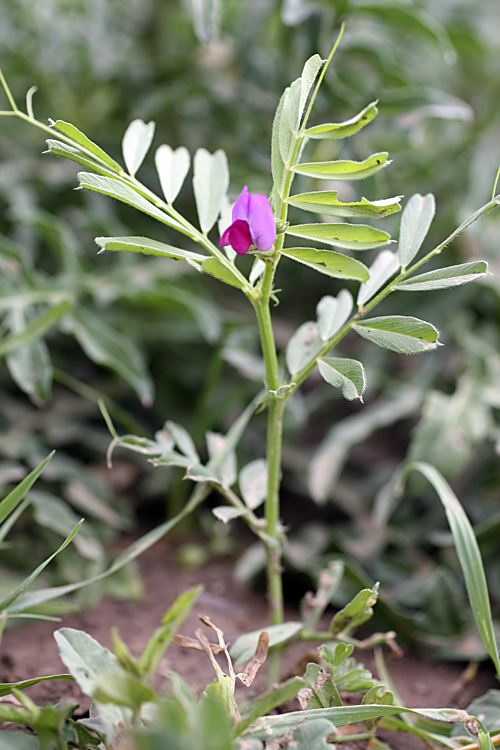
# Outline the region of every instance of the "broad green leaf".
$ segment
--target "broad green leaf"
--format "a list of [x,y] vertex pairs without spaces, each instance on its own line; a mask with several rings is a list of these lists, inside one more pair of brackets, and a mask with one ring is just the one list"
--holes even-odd
[[357,301],[358,306],[362,307],[364,303],[373,297],[386,283],[393,276],[397,273],[400,267],[399,261],[397,253],[387,250],[382,250],[377,256],[369,269],[370,277],[368,281],[360,285]]
[[286,234],[302,237],[316,241],[323,242],[346,249],[360,251],[378,248],[390,242],[390,235],[385,232],[364,224],[318,223],[320,224],[306,224],[288,227]]
[[42,337],[64,317],[70,311],[71,307],[70,302],[64,301],[51,308],[31,322],[25,325],[19,332],[0,340],[0,356],[5,356],[16,350],[30,345]]
[[391,214],[400,210],[400,204],[401,196],[394,198],[372,201],[362,198],[360,202],[342,202],[337,197],[337,191],[320,191],[294,195],[287,200],[289,204],[306,211],[323,214],[342,217],[365,217],[380,218]]
[[168,203],[173,203],[179,192],[183,184],[189,170],[190,162],[190,156],[188,150],[182,146],[174,150],[169,146],[165,144],[158,148],[155,155],[155,162],[162,190]]
[[171,227],[185,234],[189,234],[182,225],[155,206],[151,202],[147,200],[139,193],[120,180],[98,175],[83,172],[78,174],[78,178],[81,187],[114,198],[131,206]]
[[350,119],[342,123],[328,123],[308,128],[305,131],[305,135],[310,138],[342,139],[350,136],[356,133],[371,122],[379,112],[376,106],[376,101],[370,104],[357,115]]
[[122,142],[122,151],[125,164],[130,175],[133,177],[141,165],[151,145],[153,138],[156,124],[152,121],[146,124],[142,119],[136,119],[130,123],[125,132]]
[[481,716],[482,721],[488,731],[497,733],[500,732],[500,690],[496,689],[490,689],[483,695],[475,699],[467,706],[466,710],[473,715],[477,715]]
[[337,180],[349,180],[364,179],[376,173],[391,163],[386,152],[380,152],[369,157],[363,161],[337,160],[339,161],[316,162],[299,164],[293,167],[294,172],[319,179]]
[[248,661],[254,656],[261,633],[265,630],[269,635],[269,647],[290,641],[301,630],[303,626],[301,622],[286,622],[282,624],[266,627],[240,636],[231,647],[230,652],[231,656],[237,665]]
[[[0,745],[3,750],[40,750],[41,747],[39,738],[31,734],[28,734],[6,730],[0,730]],[[17,719],[18,714],[14,713],[11,719],[14,723],[18,723]],[[5,721],[9,719],[9,715],[7,714],[1,717],[2,721]],[[15,710],[13,706],[10,710]]]
[[[79,521],[79,517],[73,512],[68,504],[47,492],[32,490],[30,494],[30,498],[36,523],[64,537],[68,535]],[[91,526],[84,526],[74,539],[75,546],[84,558],[97,562],[105,562],[105,551],[98,538]]]
[[378,589],[379,585],[376,583],[373,589],[365,589],[359,592],[343,609],[336,613],[331,622],[329,628],[330,632],[335,636],[346,630],[349,631],[358,627],[369,619],[373,614],[373,607],[377,600],[378,596]]
[[213,515],[219,520],[226,524],[236,518],[244,516],[248,514],[248,509],[242,508],[238,508],[231,506],[217,506],[212,509]]
[[[289,712],[279,715],[262,716],[244,731],[244,736],[265,740],[266,742],[294,730],[299,726],[304,726],[319,719],[326,719],[338,727],[405,713],[451,724],[460,722],[465,723],[470,721],[471,717],[466,711],[454,709],[412,709],[400,706],[381,704],[377,705],[346,705],[310,710]],[[478,719],[480,737],[486,738],[486,730]],[[488,749],[488,744],[482,746]]]
[[196,151],[194,159],[194,169],[193,188],[201,230],[206,234],[213,227],[220,213],[229,185],[229,174],[226,155],[224,151],[219,149],[212,155],[205,149],[201,148]]
[[306,322],[297,329],[288,342],[286,350],[286,361],[288,369],[292,376],[298,373],[311,362],[321,349],[323,344],[319,336],[318,331],[317,324],[313,322]]
[[341,387],[343,395],[347,400],[359,399],[362,403],[363,399],[362,396],[366,386],[366,378],[364,369],[362,364],[355,360],[330,357],[325,357],[322,359],[318,360],[318,368],[321,375],[326,382],[335,387]]
[[171,246],[148,238],[131,236],[132,237],[96,237],[95,241],[102,251],[122,251],[131,252],[170,258],[176,260],[190,260],[196,263],[201,263],[207,259],[207,256]]
[[39,406],[46,403],[50,399],[52,384],[52,365],[47,343],[39,335],[30,343],[20,346],[20,341],[33,338],[33,330],[37,332],[46,326],[39,325],[39,321],[35,321],[35,328],[27,331],[30,325],[27,321],[32,316],[32,311],[28,309],[13,307],[8,316],[8,321],[12,335],[5,342],[5,347],[12,349],[5,359],[11,376],[20,389],[27,393],[32,401]]
[[230,268],[222,263],[218,259],[211,257],[202,262],[202,271],[227,284],[243,290],[245,289],[244,283],[232,272]]
[[133,676],[126,674],[107,673],[97,676],[97,687],[94,693],[94,699],[100,703],[110,703],[131,708],[136,711],[139,711],[143,703],[155,703],[159,696],[149,687]]
[[[102,646],[86,632],[69,628],[62,628],[54,633],[60,657],[63,662],[78,684],[83,693],[92,697],[97,689],[100,675],[112,673],[122,676],[126,675],[115,656],[107,649]],[[96,703],[95,704],[99,717],[103,723],[107,742],[112,741],[120,728],[125,724],[130,715],[129,711],[125,711],[116,705]]]
[[51,154],[67,159],[76,163],[99,174],[111,177],[115,177],[116,171],[110,168],[104,166],[95,161],[84,152],[61,141],[51,139],[47,139],[46,143]]
[[58,549],[43,562],[12,591],[0,603],[0,612],[3,610],[11,610],[11,606],[25,591],[31,584],[43,571],[47,566],[59,553],[63,551],[74,538],[83,522],[83,518],[76,525]]
[[412,277],[401,282],[393,288],[405,291],[430,291],[458,286],[475,280],[488,273],[487,269],[489,265],[484,261],[477,261],[439,269]]
[[299,726],[293,733],[293,741],[290,746],[297,750],[332,750],[332,744],[328,742],[328,736],[336,733],[336,726],[331,722],[324,719],[319,719],[303,726]]
[[403,211],[401,221],[399,243],[398,248],[400,263],[402,267],[406,267],[417,254],[426,236],[435,213],[435,200],[433,195],[429,193],[425,197],[417,193],[411,197]]
[[435,489],[444,507],[453,537],[456,551],[463,573],[469,601],[475,621],[484,644],[492,660],[498,676],[500,679],[500,659],[492,619],[488,588],[480,552],[473,528],[458,499],[447,482],[435,467],[423,462],[414,462],[405,468],[405,475],[416,470],[425,477]]
[[87,309],[81,307],[73,311],[67,319],[67,325],[74,335],[89,358],[101,365],[105,365],[119,374],[136,392],[144,405],[152,403],[154,387],[141,355],[130,338],[110,326],[92,312]]
[[[241,721],[237,726],[237,734],[242,733],[256,721],[261,717],[268,715],[271,711],[285,702],[293,700],[304,685],[304,681],[298,677],[294,677],[272,688],[252,702],[250,709],[244,714]],[[277,628],[283,626],[273,626]],[[245,658],[240,661],[246,661]]]
[[50,675],[41,677],[37,677],[13,683],[0,683],[0,697],[3,697],[12,693],[12,689],[19,690],[23,690],[41,682],[55,680],[66,680],[73,681],[73,677],[68,674],[59,674],[55,675]]
[[385,316],[366,320],[354,325],[353,329],[364,338],[384,348],[403,354],[414,354],[432,350],[441,345],[438,340],[439,332],[434,326],[417,318],[406,316]]
[[369,272],[365,265],[355,259],[331,250],[321,250],[313,248],[286,248],[281,251],[281,254],[325,275],[335,278],[346,279],[354,279],[359,281],[363,281],[369,279]]
[[344,289],[339,292],[336,298],[329,295],[324,296],[317,305],[316,310],[318,329],[321,339],[326,341],[335,335],[341,329],[348,319],[352,309],[353,303],[352,297],[348,290]]
[[303,679],[307,686],[301,689],[298,696],[301,707],[309,710],[329,707],[332,705],[342,705],[342,701],[337,689],[328,674],[317,664],[313,663],[308,663]]
[[11,514],[24,498],[34,483],[43,471],[55,453],[51,452],[44,461],[33,470],[0,502],[0,524]]
[[61,120],[59,120],[54,123],[54,127],[60,132],[74,140],[78,144],[91,153],[95,157],[109,166],[115,171],[122,173],[123,171],[121,166],[107,154],[96,144],[92,141],[74,126]]
[[259,458],[249,463],[241,469],[239,477],[239,485],[242,496],[247,506],[253,510],[260,506],[267,496],[267,463],[265,459]]

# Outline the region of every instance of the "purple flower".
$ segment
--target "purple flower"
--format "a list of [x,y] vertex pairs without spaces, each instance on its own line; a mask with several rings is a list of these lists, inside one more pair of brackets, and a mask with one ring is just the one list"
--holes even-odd
[[250,194],[246,185],[232,208],[232,223],[223,234],[220,240],[220,247],[229,245],[240,255],[246,254],[250,248],[254,248],[258,251],[263,252],[270,250],[276,240],[276,226],[272,210],[268,199],[265,195],[255,194]]

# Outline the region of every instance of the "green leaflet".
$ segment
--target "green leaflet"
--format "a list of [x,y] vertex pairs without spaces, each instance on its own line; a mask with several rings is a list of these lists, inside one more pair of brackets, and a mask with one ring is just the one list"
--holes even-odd
[[362,364],[356,360],[330,357],[325,357],[322,359],[318,360],[318,368],[320,373],[324,380],[334,387],[341,387],[343,395],[347,400],[351,400],[358,399],[363,402],[362,396],[366,386],[366,378],[364,369]]
[[155,129],[155,123],[152,121],[147,124],[141,119],[136,119],[131,122],[127,128],[122,141],[122,151],[124,160],[129,174],[133,177],[141,165],[151,145]]
[[203,263],[207,258],[207,256],[171,246],[148,238],[137,236],[129,237],[96,237],[95,241],[102,251],[122,251],[131,252],[170,258],[176,260],[190,260],[197,263]]
[[380,218],[399,211],[401,196],[375,201],[369,201],[363,197],[360,202],[343,202],[337,199],[337,191],[320,191],[294,195],[287,200],[289,204],[307,211],[342,217],[365,217]]
[[0,524],[11,514],[23,499],[49,462],[54,454],[54,451],[48,455],[46,459],[27,476],[0,502]]
[[282,252],[283,255],[300,263],[331,277],[345,279],[355,279],[361,281],[366,281],[369,277],[369,272],[365,265],[354,259],[336,252],[329,250],[320,250],[313,248],[285,248]]
[[80,185],[83,188],[103,194],[112,197],[133,207],[157,219],[163,223],[185,234],[188,234],[184,227],[178,222],[159,209],[152,203],[144,198],[141,194],[120,180],[99,175],[83,172],[78,174]]
[[316,241],[323,242],[346,249],[361,251],[382,247],[390,242],[390,235],[384,231],[378,230],[370,226],[362,224],[320,223],[321,224],[306,224],[288,227],[286,234],[302,237]]
[[230,652],[232,658],[236,664],[241,664],[247,661],[253,657],[255,653],[261,633],[265,630],[269,635],[269,647],[286,642],[294,637],[303,627],[303,623],[290,621],[279,625],[271,626],[247,633],[239,637],[231,647]]
[[162,190],[168,203],[173,203],[179,192],[184,182],[186,176],[189,170],[190,162],[190,156],[188,151],[185,147],[181,146],[174,150],[169,145],[163,144],[157,150],[155,156],[155,162]]
[[193,188],[200,226],[204,233],[208,233],[215,223],[221,210],[229,185],[229,173],[226,154],[223,150],[219,149],[212,155],[205,148],[199,148],[196,153],[194,159],[194,167]]
[[114,177],[116,173],[111,169],[105,167],[94,161],[84,152],[61,141],[51,139],[47,139],[46,143],[51,154],[64,158],[79,164],[99,174],[110,177]]
[[319,302],[316,308],[318,331],[322,340],[326,341],[341,329],[346,322],[352,310],[353,302],[351,294],[345,288],[339,292],[336,298],[329,295],[324,296]]
[[54,123],[54,127],[60,132],[69,137],[92,154],[92,155],[109,166],[116,172],[123,173],[122,167],[97,145],[93,142],[84,134],[74,126],[71,124],[61,120],[58,120]]
[[364,338],[382,347],[399,353],[414,354],[432,350],[441,345],[438,341],[439,332],[433,325],[413,317],[405,316],[386,316],[369,319],[354,325],[353,329]]
[[473,281],[488,273],[487,269],[489,265],[484,261],[477,261],[448,267],[425,273],[405,280],[393,287],[398,290],[409,291],[429,291],[454,287]]
[[202,270],[206,273],[223,282],[230,285],[243,290],[245,289],[243,282],[226,266],[214,257],[210,257],[202,263]]
[[391,163],[388,159],[388,152],[381,152],[371,156],[363,161],[338,160],[334,161],[303,163],[292,168],[294,172],[319,179],[350,180],[364,179],[376,173]]
[[48,310],[30,323],[26,324],[23,330],[3,339],[0,343],[0,357],[5,356],[18,349],[28,346],[41,338],[55,325],[71,311],[71,304],[67,301],[63,301]]
[[307,137],[314,138],[319,138],[342,139],[353,135],[371,122],[379,112],[376,106],[377,100],[366,106],[359,114],[348,120],[342,123],[328,123],[308,128],[303,132]]
[[399,242],[398,248],[400,263],[402,267],[406,267],[417,254],[426,236],[435,213],[435,200],[433,194],[428,194],[424,196],[415,193],[409,200],[403,212],[401,222]]

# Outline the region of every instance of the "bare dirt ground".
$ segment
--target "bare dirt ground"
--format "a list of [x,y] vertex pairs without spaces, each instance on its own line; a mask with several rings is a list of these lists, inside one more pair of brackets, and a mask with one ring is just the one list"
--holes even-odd
[[[226,559],[214,560],[198,570],[186,570],[175,565],[171,546],[164,540],[144,554],[139,563],[145,591],[145,597],[139,602],[127,602],[103,599],[95,610],[65,616],[61,623],[44,622],[6,629],[0,648],[0,682],[12,682],[39,676],[66,672],[60,661],[52,632],[60,627],[70,627],[85,630],[106,647],[111,648],[111,627],[117,627],[121,636],[136,657],[141,653],[148,639],[177,595],[202,582],[204,591],[180,632],[191,637],[200,625],[198,614],[206,614],[225,634],[227,642],[232,642],[242,633],[265,626],[267,622],[266,602],[263,596],[251,592],[235,582],[232,576],[232,562]],[[497,686],[493,672],[488,665],[482,666],[473,681],[456,690],[466,664],[434,664],[406,652],[402,659],[392,660],[387,656],[389,671],[402,700],[408,707],[465,707],[472,699]],[[169,672],[174,671],[184,676],[195,690],[199,690],[214,679],[213,670],[205,654],[171,645],[160,667],[160,677],[166,680]],[[38,704],[73,698],[80,705],[79,714],[88,711],[89,702],[73,681],[52,681],[33,686],[25,692]],[[314,644],[294,644],[286,652],[285,671],[291,675],[308,651],[314,653]],[[400,735],[392,746],[400,749],[425,747],[413,738]],[[373,659],[368,652],[357,652],[357,659],[374,672]],[[263,687],[265,675],[260,675],[254,685],[257,690]],[[292,609],[286,613],[289,620],[297,620],[297,612]],[[250,697],[245,688],[240,687],[239,698]]]

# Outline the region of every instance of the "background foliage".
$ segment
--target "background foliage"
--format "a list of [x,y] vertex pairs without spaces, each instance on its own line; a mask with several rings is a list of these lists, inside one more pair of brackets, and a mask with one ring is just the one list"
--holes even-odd
[[[156,143],[227,150],[235,197],[246,183],[252,191],[270,191],[269,143],[272,117],[283,88],[298,75],[305,59],[315,52],[326,55],[340,21],[347,20],[347,34],[317,103],[316,117],[344,121],[376,98],[380,116],[347,145],[317,143],[317,158],[363,158],[376,151],[389,150],[393,164],[362,187],[371,196],[434,192],[438,209],[427,243],[436,244],[490,196],[500,155],[497,109],[500,79],[497,65],[500,11],[495,0],[484,0],[477,8],[462,0],[434,2],[367,2],[343,0],[233,0],[165,3],[160,0],[1,2],[0,63],[19,103],[33,84],[36,116],[71,121],[117,159],[124,128],[133,117],[156,121]],[[45,148],[41,134],[4,117],[0,131],[0,312],[5,343],[11,335],[20,337],[2,349],[0,418],[2,423],[0,484],[5,492],[55,447],[58,452],[36,486],[46,501],[70,503],[76,513],[84,513],[101,544],[131,523],[125,496],[157,516],[164,513],[167,491],[171,506],[182,501],[183,488],[164,469],[152,474],[128,464],[114,489],[92,465],[101,463],[108,437],[95,403],[102,395],[116,422],[127,430],[150,434],[168,418],[184,424],[200,439],[206,430],[224,426],[254,392],[261,362],[246,310],[232,295],[173,262],[116,255],[96,257],[94,235],[151,235],[152,227],[141,215],[87,193],[74,193],[75,168],[39,152]],[[364,358],[369,375],[365,406],[348,405],[312,377],[288,417],[289,442],[285,456],[285,485],[289,491],[287,521],[304,520],[304,513],[336,524],[314,522],[291,539],[289,565],[314,576],[326,556],[341,552],[351,558],[354,586],[359,564],[405,607],[425,607],[424,629],[448,636],[464,633],[456,562],[442,513],[427,488],[414,481],[412,502],[390,508],[383,489],[404,456],[433,462],[453,484],[477,528],[493,592],[500,597],[500,563],[494,549],[500,523],[497,495],[498,480],[499,279],[496,246],[496,216],[484,219],[448,250],[451,264],[487,257],[492,274],[479,290],[475,284],[434,297],[421,294],[393,296],[381,314],[423,314],[437,323],[446,346],[423,362],[419,357],[403,361],[359,341],[346,343],[346,354]],[[275,326],[283,346],[299,323],[311,317],[320,295],[337,293],[335,282],[287,265],[277,278],[282,288]],[[70,565],[95,567],[95,560],[70,560],[70,550],[57,558],[63,580],[79,574]],[[32,514],[45,531],[36,535],[43,547],[57,531],[43,524],[40,495],[32,492]],[[261,455],[258,423],[243,446],[250,459]],[[27,544],[34,540],[29,513],[16,531]],[[184,188],[179,200],[182,212],[195,216],[192,195]],[[144,168],[143,181],[158,188],[151,159]],[[246,577],[254,567],[251,550],[239,566]],[[449,617],[435,616],[435,601],[447,601]],[[396,235],[397,218],[388,217],[384,228]],[[46,326],[29,327],[51,310]]]

